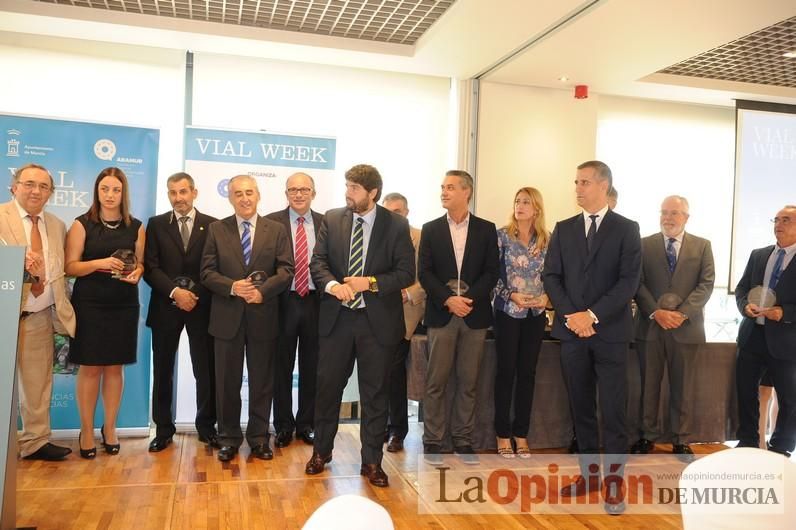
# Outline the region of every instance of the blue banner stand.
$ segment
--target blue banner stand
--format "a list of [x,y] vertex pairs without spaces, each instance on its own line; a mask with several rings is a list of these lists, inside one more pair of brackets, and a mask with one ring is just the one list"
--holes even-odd
[[3,339],[0,343],[0,414],[0,460],[3,466],[4,475],[0,485],[0,498],[2,498],[2,511],[0,517],[0,527],[4,530],[16,528],[16,494],[17,434],[16,370],[19,315],[21,305],[25,247],[17,246],[0,246],[0,335]]

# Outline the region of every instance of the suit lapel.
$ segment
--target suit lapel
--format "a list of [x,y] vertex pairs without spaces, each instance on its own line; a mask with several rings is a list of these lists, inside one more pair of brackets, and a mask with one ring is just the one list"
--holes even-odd
[[[586,262],[587,266],[590,264],[600,247],[608,236],[605,234],[608,234],[615,220],[615,214],[609,209],[606,213],[603,220],[600,224],[594,239],[592,248],[588,255]],[[581,219],[583,222],[583,217],[581,214]],[[585,231],[584,234],[584,243],[585,241]]]
[[575,231],[574,237],[574,241],[576,241],[577,250],[583,264],[587,264],[589,259],[585,233],[585,223],[581,212],[574,220],[573,226]]
[[5,213],[14,241],[5,241],[10,245],[27,246],[27,240],[21,218],[17,210],[16,206],[13,201],[6,203],[5,208]]
[[365,261],[364,273],[367,277],[371,268],[372,263],[376,255],[376,243],[383,240],[386,231],[388,212],[383,210],[377,204],[376,209],[376,214],[373,227],[369,239],[368,250]]
[[166,231],[174,243],[180,254],[184,253],[183,245],[182,240],[180,233],[180,223],[178,218],[173,211],[168,214],[168,225]]
[[660,269],[663,273],[663,275],[671,280],[672,274],[669,270],[668,265],[668,261],[665,250],[665,241],[661,233],[659,233],[654,236],[654,243],[650,251],[650,261],[655,264],[656,267],[660,267]]
[[[439,235],[436,239],[440,244],[446,247],[443,251],[446,255],[450,257],[451,271],[457,271],[456,257],[451,234],[450,227],[447,217],[447,215],[443,215],[443,217],[439,219],[439,229],[444,233]],[[468,230],[468,238],[469,236],[469,228]],[[464,259],[462,263],[464,264]]]
[[[191,248],[200,240],[202,235],[207,229],[207,224],[197,210],[194,220],[193,225],[189,239],[188,245],[186,253],[190,252]],[[180,248],[182,248],[182,241],[180,236],[179,239]],[[179,231],[178,234],[179,237]]]
[[[259,256],[262,252],[265,246],[265,243],[268,237],[270,237],[269,232],[270,230],[264,217],[258,215],[257,218],[251,257],[250,267],[253,267]],[[242,254],[242,248],[241,250],[241,256]]]
[[290,218],[289,207],[280,212],[279,220],[287,230],[287,234],[289,243],[290,244],[291,254],[294,254],[294,245],[292,233],[291,219]]
[[237,217],[234,215],[223,222],[224,224],[228,239],[233,252],[237,257],[243,270],[247,269],[244,261],[240,235],[238,231],[237,221]]

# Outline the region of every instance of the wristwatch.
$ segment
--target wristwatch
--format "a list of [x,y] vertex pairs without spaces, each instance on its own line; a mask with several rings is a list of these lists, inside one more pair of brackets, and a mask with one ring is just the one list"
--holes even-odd
[[375,276],[370,276],[369,278],[368,276],[369,286],[369,291],[373,293],[377,293],[379,290],[377,280]]

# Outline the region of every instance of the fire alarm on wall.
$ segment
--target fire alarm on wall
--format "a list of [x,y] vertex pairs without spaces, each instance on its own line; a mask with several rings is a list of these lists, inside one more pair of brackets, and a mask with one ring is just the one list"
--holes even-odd
[[586,85],[577,85],[575,86],[575,90],[574,97],[577,99],[587,99],[588,97],[588,86]]

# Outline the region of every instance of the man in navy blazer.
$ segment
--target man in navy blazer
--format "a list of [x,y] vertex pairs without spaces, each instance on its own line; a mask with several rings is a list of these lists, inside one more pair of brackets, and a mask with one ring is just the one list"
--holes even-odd
[[[167,178],[168,197],[173,209],[149,219],[146,230],[145,267],[144,279],[152,288],[146,324],[152,331],[153,372],[152,417],[156,427],[156,434],[149,446],[149,452],[159,452],[169,446],[176,430],[172,413],[174,389],[173,376],[177,350],[182,330],[186,329],[189,341],[191,362],[196,383],[196,413],[195,424],[200,440],[213,447],[217,447],[215,389],[214,350],[213,337],[208,333],[211,293],[199,282],[200,264],[209,225],[217,219],[201,213],[192,206],[198,192],[191,175],[179,172]],[[188,280],[188,284],[178,283],[178,279]]]
[[388,413],[388,378],[396,350],[405,333],[401,290],[415,282],[415,258],[407,220],[377,204],[383,185],[379,171],[371,165],[359,164],[346,171],[346,208],[328,210],[321,224],[310,266],[311,275],[317,289],[322,292],[319,321],[319,338],[314,451],[305,468],[305,474],[318,475],[331,460],[343,391],[357,361],[362,419],[360,429],[362,474],[373,486],[388,487],[388,478],[382,468],[383,442]]
[[[641,270],[641,248],[638,224],[610,210],[608,206],[608,192],[612,186],[612,172],[604,162],[588,161],[578,166],[575,184],[577,200],[583,211],[575,216],[557,223],[548,248],[543,274],[544,287],[552,302],[556,314],[552,335],[561,341],[561,365],[569,394],[584,476],[589,463],[595,460],[587,454],[599,453],[600,441],[596,411],[596,392],[599,387],[602,422],[602,439],[605,452],[611,454],[624,454],[628,448],[626,428],[626,367],[628,346],[634,332],[630,301],[638,289]],[[561,490],[563,496],[578,496],[599,487],[599,476],[591,475],[588,483],[582,475],[570,486]],[[606,497],[605,510],[612,514],[619,514],[625,509],[617,491],[609,491]]]
[[[735,292],[737,305],[744,318],[740,325],[737,342],[739,350],[736,368],[736,380],[739,412],[738,447],[759,447],[758,421],[759,415],[758,388],[762,377],[767,370],[772,375],[780,409],[775,428],[768,445],[769,449],[789,457],[796,444],[796,263],[796,205],[788,205],[779,211],[774,219],[775,245],[753,250]],[[774,290],[775,303],[750,296],[750,291],[756,287]]]
[[[495,224],[470,214],[468,207],[473,193],[473,179],[466,171],[452,170],[447,172],[441,187],[441,205],[448,211],[446,215],[425,224],[422,229],[419,253],[418,277],[427,294],[424,323],[428,330],[429,357],[424,404],[424,459],[434,466],[442,463],[441,452],[444,438],[449,426],[455,452],[465,464],[478,464],[478,459],[472,447],[472,434],[474,427],[476,385],[487,329],[493,322],[491,294],[499,276],[499,255]],[[446,390],[450,374],[455,368],[457,375],[457,385],[451,419],[447,417]]]

